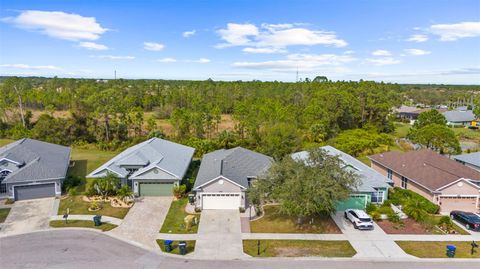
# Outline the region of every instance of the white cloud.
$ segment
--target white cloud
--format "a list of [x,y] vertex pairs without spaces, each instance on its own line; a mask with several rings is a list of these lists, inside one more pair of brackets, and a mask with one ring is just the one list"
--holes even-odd
[[314,70],[322,66],[339,66],[357,60],[351,56],[347,55],[323,54],[291,54],[286,57],[287,58],[282,60],[278,60],[255,62],[236,62],[231,65],[234,67],[250,69],[265,69],[275,71],[285,71],[289,70],[293,71],[296,70],[309,71]]
[[193,60],[192,62],[198,63],[202,63],[202,64],[211,62],[211,60],[206,58],[201,58],[197,60]]
[[250,24],[244,24],[228,23],[226,29],[221,29],[217,31],[217,32],[226,43],[216,45],[218,48],[231,46],[248,45],[251,41],[250,37],[259,35],[259,30],[256,25]]
[[472,37],[476,37],[480,36],[480,22],[460,22],[462,23],[450,24],[438,24],[429,26],[429,31],[434,34],[439,35],[441,41],[454,41],[463,38]]
[[428,41],[428,37],[427,35],[419,34],[415,34],[411,36],[405,41],[407,41],[420,43],[423,42]]
[[0,67],[10,68],[15,69],[37,70],[62,70],[59,67],[51,65],[38,65],[34,66],[26,64],[2,64]]
[[187,38],[196,34],[196,30],[191,30],[193,31],[186,31],[182,33],[183,37],[186,37]]
[[229,23],[225,29],[221,29],[217,31],[220,36],[226,43],[217,44],[216,48],[222,48],[234,46],[248,46],[247,52],[258,53],[262,53],[285,52],[287,47],[299,45],[307,46],[322,45],[338,47],[342,47],[347,46],[347,42],[338,38],[334,32],[321,31],[304,28],[297,24],[263,24],[259,27],[253,24],[243,24]]
[[416,56],[425,55],[431,54],[431,52],[429,51],[424,50],[420,49],[404,49],[404,50],[407,54]]
[[166,63],[171,63],[176,62],[178,61],[174,58],[164,58],[157,60],[157,62]]
[[391,57],[382,57],[380,58],[370,58],[365,60],[366,63],[379,66],[399,64],[402,61],[393,58]]
[[279,48],[273,48],[263,47],[258,48],[252,47],[245,47],[247,48],[243,48],[242,51],[248,53],[260,53],[264,54],[279,53],[285,53],[286,51],[285,49]]
[[79,46],[85,48],[89,50],[108,50],[108,47],[102,44],[100,44],[93,42],[81,42],[80,41]]
[[343,54],[350,55],[355,54],[355,51],[351,50],[346,50],[348,51],[344,51]]
[[377,56],[391,56],[391,52],[390,52],[387,50],[375,50],[377,51],[373,51],[372,54],[372,55]]
[[156,51],[160,51],[164,49],[165,45],[161,44],[162,43],[150,42],[144,42],[143,45],[145,50]]
[[102,59],[117,60],[132,60],[136,58],[133,56],[123,56],[105,55],[93,55],[89,57]]
[[59,11],[49,11],[27,10],[21,12],[17,17],[8,17],[3,19],[4,22],[10,23],[20,28],[33,31],[39,32],[54,38],[76,41],[81,40],[96,40],[104,33],[108,30],[97,23],[95,17],[84,17],[80,15],[72,13],[67,13]]

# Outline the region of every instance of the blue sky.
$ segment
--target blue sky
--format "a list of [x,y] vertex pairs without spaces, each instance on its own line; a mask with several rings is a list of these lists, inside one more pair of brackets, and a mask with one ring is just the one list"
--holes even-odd
[[428,0],[418,1],[229,1],[48,1],[17,1],[2,0],[0,8],[0,75],[34,75],[68,77],[112,78],[116,69],[118,77],[130,78],[244,80],[270,80],[295,81],[297,68],[301,78],[324,75],[334,80],[371,80],[406,83],[480,84],[480,1],[432,1]]

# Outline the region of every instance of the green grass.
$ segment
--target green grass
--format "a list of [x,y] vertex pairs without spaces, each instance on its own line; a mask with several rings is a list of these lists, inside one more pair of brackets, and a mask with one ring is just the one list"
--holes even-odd
[[6,222],[5,221],[10,211],[10,208],[0,208],[0,223]]
[[252,233],[342,233],[330,216],[325,216],[319,215],[313,216],[314,221],[312,225],[309,223],[312,217],[305,218],[305,224],[300,227],[296,226],[297,218],[280,213],[278,206],[264,206],[265,215],[261,218],[250,222],[250,229]]
[[8,139],[0,139],[0,147],[1,147],[10,143],[14,142],[14,140]]
[[92,148],[93,149],[73,148],[72,147],[71,160],[75,161],[76,165],[70,169],[69,173],[82,177],[85,177],[89,173],[103,164],[119,153],[115,151],[104,151]]
[[81,195],[74,196],[68,196],[65,198],[60,200],[60,204],[58,214],[63,215],[69,207],[69,214],[73,215],[77,214],[84,215],[100,215],[113,217],[123,219],[128,212],[129,208],[120,208],[112,207],[109,202],[98,202],[98,204],[102,209],[92,212],[87,210],[91,203],[83,201]]
[[[469,235],[469,233],[454,223],[453,224],[453,230],[455,230],[457,234],[464,235]],[[426,221],[432,223],[436,225],[442,217],[443,216],[429,216]],[[443,234],[443,232],[439,231],[438,230],[438,234]],[[434,229],[434,233],[436,233],[435,231]]]
[[405,138],[407,135],[411,127],[412,126],[408,123],[398,122],[396,122],[394,123],[395,127],[394,136],[398,138]]
[[477,247],[477,252],[472,255],[470,253],[471,248],[470,241],[463,242],[459,241],[396,241],[397,244],[408,254],[421,258],[447,258],[446,253],[446,245],[453,245],[457,247],[455,258],[480,258],[480,251]]
[[243,240],[243,249],[246,254],[255,257],[303,257],[310,256],[333,257],[350,257],[355,256],[356,252],[348,241],[331,241],[309,240],[260,240],[260,255],[258,255],[258,240]]
[[[186,254],[188,254],[194,251],[196,241],[185,241],[187,246],[186,250]],[[173,249],[171,252],[168,253],[180,255],[179,249],[178,245],[179,241],[175,241],[172,243]],[[160,248],[163,252],[166,252],[164,246],[164,240],[158,239],[156,241]]]
[[[185,207],[188,202],[188,198],[183,198],[172,202],[166,217],[164,221],[163,225],[160,230],[160,233],[188,234],[193,233],[197,233],[198,228],[198,224],[192,226],[190,230],[187,231],[185,228],[185,224],[184,219],[189,214],[185,211]],[[195,214],[198,223],[200,219],[200,214]]]
[[108,223],[103,223],[99,226],[95,226],[93,221],[81,220],[69,220],[68,223],[64,223],[66,222],[62,220],[52,220],[54,221],[50,221],[50,227],[56,228],[75,227],[90,228],[99,229],[103,231],[108,231],[113,229],[117,227],[116,225]]

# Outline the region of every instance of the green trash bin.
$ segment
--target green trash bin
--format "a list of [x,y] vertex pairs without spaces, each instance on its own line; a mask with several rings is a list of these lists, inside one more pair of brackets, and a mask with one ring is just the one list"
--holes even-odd
[[179,244],[179,251],[181,255],[186,255],[186,250],[187,246],[186,241],[180,241]]
[[164,246],[165,252],[170,252],[173,250],[172,243],[173,245],[173,241],[171,240],[164,240]]
[[446,249],[447,247],[447,249],[446,253],[447,257],[451,258],[455,258],[454,257],[456,253],[456,247],[452,245],[447,245]]
[[101,221],[101,216],[99,215],[97,215],[93,217],[94,225],[96,226],[100,226],[102,224]]

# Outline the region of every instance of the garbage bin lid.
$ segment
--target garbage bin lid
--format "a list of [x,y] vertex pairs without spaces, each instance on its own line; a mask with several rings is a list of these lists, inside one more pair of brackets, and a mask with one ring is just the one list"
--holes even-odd
[[186,244],[186,242],[179,242],[179,246],[185,246]]
[[171,244],[174,242],[171,240],[164,240],[164,243],[167,244]]
[[447,249],[450,250],[456,250],[456,247],[452,245],[447,245]]

